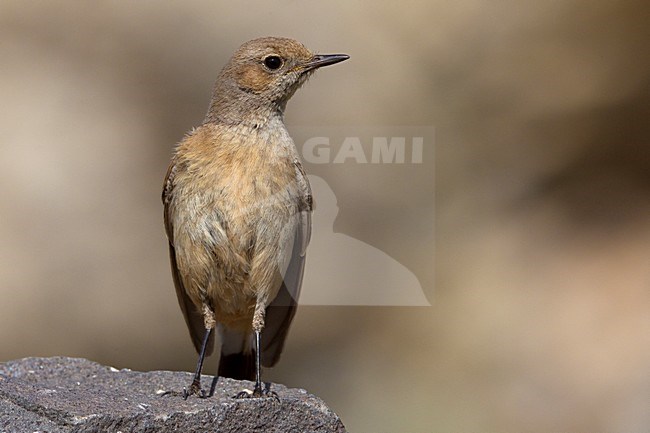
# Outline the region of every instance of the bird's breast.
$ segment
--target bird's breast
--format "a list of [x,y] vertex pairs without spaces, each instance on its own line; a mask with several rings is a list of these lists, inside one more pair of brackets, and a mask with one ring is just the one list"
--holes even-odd
[[212,293],[210,297],[234,300],[233,305],[244,305],[240,298],[252,295],[247,290],[254,291],[266,283],[251,281],[257,275],[262,279],[273,273],[278,265],[278,257],[282,257],[290,246],[298,218],[301,196],[295,163],[296,156],[285,149],[288,143],[269,142],[269,137],[243,143],[244,138],[219,134],[217,139],[211,134],[195,134],[179,145],[177,156],[179,168],[175,178],[173,211],[175,244],[179,267],[187,279],[190,291],[198,293],[202,290]]

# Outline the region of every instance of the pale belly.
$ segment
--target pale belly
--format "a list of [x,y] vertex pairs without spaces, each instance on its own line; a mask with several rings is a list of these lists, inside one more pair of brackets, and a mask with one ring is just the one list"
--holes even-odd
[[198,309],[207,304],[213,309],[219,322],[230,328],[246,330],[250,328],[253,314],[258,298],[263,297],[270,301],[276,296],[293,246],[293,238],[298,222],[298,187],[295,181],[283,185],[269,184],[256,178],[252,181],[217,185],[201,194],[179,194],[175,207],[177,217],[174,226],[174,239],[179,270],[187,293]]

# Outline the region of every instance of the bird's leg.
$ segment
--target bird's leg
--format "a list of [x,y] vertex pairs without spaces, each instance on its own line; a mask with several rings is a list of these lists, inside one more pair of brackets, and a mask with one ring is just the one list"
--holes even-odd
[[271,397],[279,400],[277,393],[270,391],[267,387],[262,388],[261,373],[261,333],[264,326],[265,303],[258,300],[253,317],[253,327],[255,339],[254,346],[255,344],[255,369],[256,377],[255,386],[252,392],[241,391],[236,397],[241,398],[254,397],[252,398],[267,397]]
[[187,399],[189,395],[197,394],[202,398],[206,397],[204,390],[202,390],[200,382],[202,369],[205,356],[211,333],[216,326],[216,319],[214,311],[209,307],[207,303],[204,303],[203,308],[203,314],[205,327],[206,331],[204,335],[195,373],[192,383],[189,388],[183,391],[183,395],[184,399]]
[[260,397],[263,395],[261,377],[261,332],[257,330],[255,332],[255,365],[256,379],[255,386],[253,392],[253,397]]
[[186,399],[191,395],[196,394],[202,398],[206,396],[204,391],[201,387],[201,373],[205,356],[206,350],[211,333],[214,328],[207,328],[204,337],[202,344],[201,351],[200,351],[196,369],[193,380],[189,388],[183,391],[183,398]]

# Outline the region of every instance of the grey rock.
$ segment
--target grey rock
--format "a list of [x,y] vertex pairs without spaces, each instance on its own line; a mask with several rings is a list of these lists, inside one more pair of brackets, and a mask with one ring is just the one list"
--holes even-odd
[[301,389],[292,389],[276,384],[270,385],[280,399],[266,398],[234,399],[235,395],[245,388],[252,389],[252,382],[202,376],[203,387],[212,389],[208,398],[190,396],[186,401],[179,395],[191,381],[192,373],[167,371],[139,372],[126,369],[118,370],[83,359],[55,357],[51,358],[28,358],[0,364],[0,433],[15,433],[120,432],[126,433],[151,432],[163,433],[168,432],[331,432],[344,433],[345,429],[339,417],[327,407],[323,401]]

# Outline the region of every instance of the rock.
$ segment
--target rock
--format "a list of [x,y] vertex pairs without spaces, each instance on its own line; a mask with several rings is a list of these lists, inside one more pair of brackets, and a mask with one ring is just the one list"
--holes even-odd
[[163,371],[137,372],[126,369],[118,370],[83,359],[55,357],[51,358],[28,358],[0,364],[0,433],[14,433],[121,432],[125,433],[150,432],[162,433],[169,432],[331,432],[344,433],[345,429],[339,417],[327,407],[323,401],[301,389],[291,389],[274,383],[270,386],[278,395],[279,401],[272,398],[236,399],[232,397],[245,388],[252,389],[252,382],[203,376],[202,382],[205,390],[211,389],[208,399],[191,396],[186,400],[177,394],[191,383],[192,373]]

